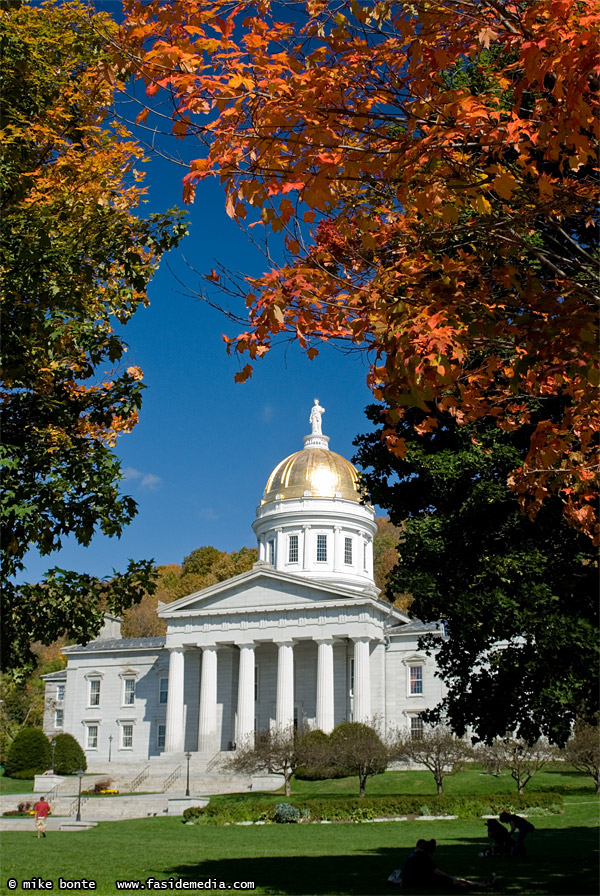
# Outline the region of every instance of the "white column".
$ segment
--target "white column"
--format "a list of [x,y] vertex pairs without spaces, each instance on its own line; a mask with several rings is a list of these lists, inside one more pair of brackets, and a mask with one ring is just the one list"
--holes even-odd
[[184,648],[170,648],[168,687],[165,746],[165,752],[182,752],[184,747]]
[[284,555],[284,541],[282,535],[282,527],[276,528],[275,559],[275,569],[283,569],[285,560]]
[[258,539],[258,561],[266,561],[266,551],[265,542],[263,538]]
[[293,727],[294,717],[294,679],[293,656],[293,646],[291,641],[277,642],[278,650],[277,680],[276,727],[281,731],[285,731]]
[[216,747],[217,723],[217,647],[212,645],[202,647],[202,659],[200,689],[198,746],[199,752],[215,751]]
[[309,553],[310,533],[310,526],[303,526],[303,569],[308,570],[311,565]]
[[341,527],[334,527],[334,544],[333,567],[334,571],[340,571],[342,568],[342,562],[343,558],[342,554]]
[[369,723],[371,719],[371,695],[369,638],[354,638],[354,721]]
[[239,746],[253,745],[254,735],[255,693],[255,648],[254,641],[240,645],[240,655],[238,689],[236,741]]
[[318,646],[317,685],[316,718],[316,727],[326,733],[330,733],[334,727],[334,678],[333,655],[333,639],[321,639],[316,642]]

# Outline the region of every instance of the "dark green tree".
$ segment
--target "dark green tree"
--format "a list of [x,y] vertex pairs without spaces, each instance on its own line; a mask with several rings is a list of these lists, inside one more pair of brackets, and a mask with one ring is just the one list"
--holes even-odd
[[10,778],[19,775],[24,777],[33,778],[36,773],[43,773],[50,767],[51,759],[51,750],[49,741],[41,728],[28,727],[22,729],[15,737],[10,746],[5,766],[5,775]]
[[15,668],[31,662],[30,641],[50,642],[62,633],[84,642],[99,632],[103,608],[118,612],[136,600],[151,583],[149,562],[131,563],[126,573],[103,582],[54,568],[41,585],[16,587],[13,580],[24,570],[23,556],[32,548],[46,555],[59,548],[68,534],[87,546],[96,530],[117,537],[137,512],[134,499],[120,493],[121,466],[111,449],[118,435],[134,427],[141,405],[142,371],[123,364],[127,347],[120,330],[147,299],[147,286],[163,253],[176,244],[186,230],[177,211],[141,217],[135,212],[142,193],[136,166],[143,152],[123,127],[113,120],[111,111],[117,86],[107,51],[117,26],[106,14],[96,14],[82,2],[4,5],[1,10],[3,146],[0,175],[3,236],[0,263],[3,286],[2,397],[3,439],[0,457],[5,483],[0,509],[4,595],[2,614],[2,668]]
[[[397,424],[397,432],[406,442],[405,457],[394,457],[382,446],[380,429],[356,438],[356,461],[366,472],[362,475],[372,501],[387,511],[392,522],[403,527],[399,561],[387,589],[390,593],[410,591],[414,598],[410,613],[426,622],[445,620],[448,636],[441,644],[425,637],[422,645],[433,650],[449,693],[432,718],[445,718],[456,733],[464,734],[470,725],[478,738],[489,742],[511,730],[530,743],[543,735],[560,744],[567,740],[575,717],[593,719],[599,694],[594,686],[598,656],[597,558],[590,541],[565,523],[559,496],[549,497],[534,519],[523,514],[506,480],[526,454],[531,433],[541,419],[556,420],[562,417],[561,399],[550,398],[528,403],[529,426],[521,425],[510,431],[500,429],[491,415],[474,425],[458,425],[455,418],[432,405],[425,410],[411,407]],[[377,427],[382,419],[380,406],[370,406],[366,415]],[[427,416],[434,419],[434,425],[420,426]]]
[[327,764],[335,766],[347,776],[358,775],[359,783],[359,797],[365,796],[367,779],[371,776],[382,773],[386,770],[389,759],[388,749],[374,729],[367,725],[359,722],[343,722],[331,731],[329,738]]
[[67,733],[63,733],[56,736],[56,741],[54,749],[54,770],[57,775],[71,775],[76,774],[79,769],[85,770],[87,766],[86,758],[82,748],[76,739],[71,735]]

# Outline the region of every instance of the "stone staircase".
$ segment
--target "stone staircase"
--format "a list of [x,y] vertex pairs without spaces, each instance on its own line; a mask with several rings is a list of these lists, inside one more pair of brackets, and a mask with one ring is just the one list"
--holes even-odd
[[[158,757],[153,757],[141,763],[103,763],[101,767],[91,762],[88,771],[93,771],[97,779],[104,777],[112,779],[112,787],[118,789],[120,793],[165,793],[172,794],[185,792],[187,781],[187,761],[184,753]],[[189,765],[189,785],[191,794],[211,794],[248,791],[256,788],[257,781],[250,776],[233,775],[225,771],[222,766],[230,754],[225,752],[214,754],[192,754]],[[261,777],[259,782],[267,784],[265,789],[277,789],[281,783],[278,776],[270,782]],[[86,775],[86,784],[89,779]]]
[[[192,754],[189,766],[189,798],[184,797],[187,781],[187,761],[183,753],[151,758],[141,763],[89,763],[88,771],[82,782],[84,790],[92,788],[97,781],[110,778],[112,787],[120,792],[114,796],[81,796],[81,817],[92,821],[111,820],[181,814],[187,805],[205,805],[210,795],[251,791],[275,791],[283,784],[283,777],[278,775],[251,776],[233,775],[224,771],[223,764],[231,754],[225,753],[212,754]],[[79,779],[73,775],[45,793],[54,815],[75,819],[77,809]],[[0,812],[15,808],[21,800],[36,801],[42,792],[38,790],[38,795],[30,794],[0,797]]]

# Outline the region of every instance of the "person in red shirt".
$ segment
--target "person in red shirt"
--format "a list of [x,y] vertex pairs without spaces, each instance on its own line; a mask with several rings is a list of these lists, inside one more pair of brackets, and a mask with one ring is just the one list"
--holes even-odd
[[35,818],[38,840],[41,836],[46,837],[46,820],[50,812],[50,806],[43,796],[34,806]]

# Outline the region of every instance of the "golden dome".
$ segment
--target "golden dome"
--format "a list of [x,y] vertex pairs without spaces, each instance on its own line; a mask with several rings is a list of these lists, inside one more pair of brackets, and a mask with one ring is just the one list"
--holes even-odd
[[360,503],[362,494],[359,489],[358,474],[354,466],[343,457],[325,448],[309,447],[295,453],[280,462],[269,477],[263,496],[261,504],[282,500],[307,496],[314,497],[338,497]]

